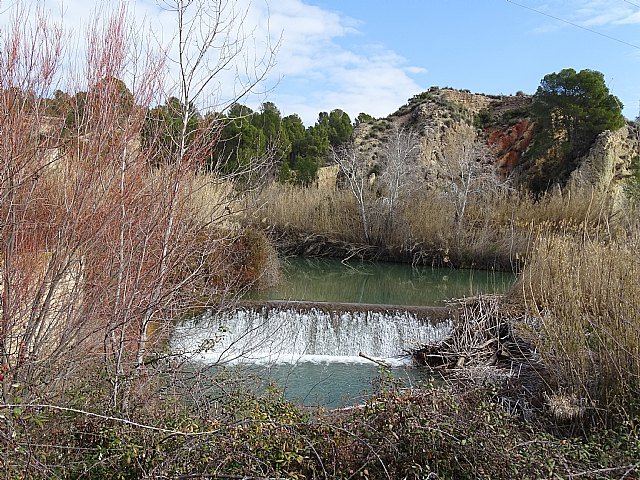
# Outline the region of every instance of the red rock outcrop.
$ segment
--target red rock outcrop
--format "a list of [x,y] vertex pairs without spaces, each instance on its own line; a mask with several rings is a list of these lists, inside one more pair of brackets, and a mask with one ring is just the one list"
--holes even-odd
[[534,129],[534,124],[529,118],[525,118],[508,127],[493,127],[488,130],[487,135],[487,143],[495,153],[497,160],[496,165],[500,173],[507,176],[519,162],[522,154],[528,147],[533,139]]

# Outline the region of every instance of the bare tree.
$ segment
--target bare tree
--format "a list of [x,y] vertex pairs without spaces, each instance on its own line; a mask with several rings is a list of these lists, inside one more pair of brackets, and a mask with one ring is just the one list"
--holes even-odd
[[333,162],[339,166],[341,174],[344,178],[356,201],[358,208],[362,225],[364,238],[367,243],[371,242],[370,226],[369,224],[368,199],[370,191],[369,176],[369,169],[364,159],[360,156],[356,145],[353,142],[341,147],[332,147],[332,154]]
[[446,194],[451,200],[455,206],[455,214],[457,222],[462,222],[470,198],[475,194],[488,195],[495,194],[507,184],[501,182],[495,170],[492,154],[486,145],[478,141],[462,142],[453,152],[443,158],[442,166],[446,182]]
[[[11,385],[56,385],[76,375],[90,363],[103,367],[111,383],[113,406],[128,407],[132,379],[145,369],[150,346],[180,313],[224,301],[225,296],[250,280],[238,265],[241,232],[223,228],[221,222],[227,214],[226,208],[210,208],[207,216],[198,211],[204,183],[201,168],[215,141],[215,126],[188,133],[187,126],[193,111],[185,107],[172,161],[155,169],[150,150],[140,147],[140,134],[148,108],[170,95],[160,93],[164,57],[140,44],[123,6],[103,22],[95,21],[89,30],[84,83],[88,90],[72,96],[55,116],[48,116],[50,103],[46,97],[53,89],[56,69],[63,65],[60,46],[61,28],[48,26],[42,15],[32,24],[18,5],[11,28],[3,33],[0,62],[0,151],[1,277],[2,303],[0,337],[0,377],[5,401],[18,394]],[[241,43],[224,39],[231,19],[242,21],[242,16],[223,16],[224,7],[233,7],[233,2],[216,2],[218,9],[210,10],[211,4],[179,1],[178,5],[180,97],[185,106],[205,96],[206,88],[240,51]],[[213,69],[207,52],[222,48],[221,62]],[[221,189],[212,201],[228,207],[228,189]],[[129,77],[135,72],[131,92],[120,79]],[[256,83],[249,83],[240,93],[245,95]],[[198,6],[186,22],[185,12]],[[211,17],[215,23],[193,23]],[[224,184],[226,179],[215,176],[213,182]],[[190,41],[200,50],[187,47]]]
[[410,195],[417,187],[420,181],[418,163],[420,152],[420,147],[417,134],[413,131],[395,126],[391,131],[387,141],[383,145],[380,152],[380,172],[379,183],[382,190],[388,224],[387,228],[392,229],[394,224],[399,202]]
[[[28,208],[34,202],[42,201],[43,192],[38,181],[51,160],[39,146],[37,135],[44,122],[44,106],[39,97],[52,87],[61,52],[60,28],[49,28],[43,12],[38,11],[34,22],[26,22],[26,11],[15,15],[7,30],[3,32],[0,48],[0,126],[0,160],[1,164],[0,191],[0,232],[2,243],[0,266],[2,270],[2,311],[0,333],[0,374],[5,399],[10,395],[9,373],[16,367],[27,362],[27,340],[41,334],[42,330],[34,323],[52,301],[52,291],[62,279],[64,273],[36,267],[45,260],[37,255],[38,247],[48,236],[46,229],[40,228],[47,219]],[[19,32],[31,39],[30,45],[25,45],[20,36],[11,34]],[[24,301],[26,295],[34,300],[30,303]],[[32,225],[33,234],[25,230]]]

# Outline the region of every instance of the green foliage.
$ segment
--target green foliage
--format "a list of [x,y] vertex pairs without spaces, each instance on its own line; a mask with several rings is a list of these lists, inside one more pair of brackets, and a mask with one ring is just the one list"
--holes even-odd
[[350,140],[353,130],[349,116],[341,110],[337,109],[329,113],[321,112],[315,125],[306,128],[298,115],[292,115],[282,118],[277,106],[271,102],[265,102],[258,113],[245,106],[235,105],[231,108],[228,115],[221,119],[225,123],[209,167],[222,167],[223,171],[229,173],[240,173],[250,165],[253,159],[270,156],[278,167],[277,178],[280,182],[302,185],[309,185],[316,180],[318,168],[325,163],[331,146],[339,145]]
[[360,113],[359,113],[355,120],[354,124],[354,128],[361,124],[371,122],[375,120],[375,118],[367,113],[362,112]]
[[349,116],[341,110],[337,109],[329,113],[321,112],[315,125],[305,129],[299,117],[293,115],[283,119],[285,131],[291,143],[291,148],[289,156],[281,165],[279,173],[279,180],[283,182],[304,185],[309,185],[317,179],[317,169],[327,161],[331,146],[337,146],[350,140],[353,130]]
[[428,103],[432,104],[437,107],[441,107],[446,112],[443,112],[445,118],[449,118],[453,121],[457,122],[463,120],[470,124],[472,120],[472,114],[462,105],[456,102],[452,101],[439,89],[435,87],[431,87],[429,91],[423,92],[410,98],[408,102],[399,108],[396,115],[405,115],[412,111],[419,106]]
[[265,137],[266,147],[267,151],[274,157],[276,162],[280,162],[289,155],[291,148],[291,144],[288,137],[287,132],[283,125],[280,112],[274,103],[270,102],[266,102],[262,104],[261,113],[252,115],[252,124],[257,128],[261,130]]
[[[143,127],[141,139],[143,148],[148,149],[152,155],[154,166],[175,162],[179,155],[186,153],[194,138],[200,122],[201,117],[194,105],[190,104],[187,112],[185,106],[177,97],[170,97],[165,104],[155,107],[147,113]],[[181,144],[184,130],[184,145]]]
[[222,119],[224,125],[215,152],[214,158],[210,161],[210,165],[220,167],[223,172],[229,174],[240,174],[250,168],[252,161],[265,155],[267,147],[267,138],[261,127],[255,125],[263,123],[270,129],[278,129],[270,123],[279,123],[279,115],[276,122],[272,122],[274,113],[270,110],[265,119],[248,107],[236,103],[231,108],[227,116]]
[[54,91],[53,98],[47,101],[47,113],[48,115],[65,117],[68,110],[70,109],[72,97],[66,93],[58,89]]
[[478,129],[484,129],[491,125],[494,119],[494,113],[495,113],[493,108],[484,108],[478,112],[474,119],[474,126]]
[[436,97],[432,94],[437,91],[437,90],[430,89],[429,91],[422,92],[411,97],[408,102],[411,105],[418,105],[427,101],[435,98]]
[[501,121],[503,125],[513,125],[517,123],[521,120],[525,118],[529,118],[531,115],[531,110],[530,106],[521,107],[508,110],[502,113],[501,117]]
[[[231,478],[355,478],[366,479],[389,478],[421,479],[428,478],[494,479],[531,478],[566,478],[584,471],[586,478],[610,478],[597,475],[595,471],[610,467],[615,479],[634,472],[640,449],[637,425],[629,424],[614,430],[600,430],[584,437],[556,437],[521,421],[504,411],[491,388],[462,393],[453,387],[426,385],[405,393],[389,382],[383,382],[378,394],[361,407],[339,412],[311,411],[285,400],[275,387],[260,396],[241,389],[229,390],[221,397],[208,398],[196,389],[190,387],[190,398],[198,401],[182,404],[148,399],[144,410],[134,417],[135,425],[114,418],[91,416],[73,412],[52,412],[36,409],[0,410],[0,443],[3,453],[0,463],[6,478],[114,478],[118,479],[202,477]],[[217,381],[229,389],[229,381],[219,376]]]
[[125,118],[132,112],[134,105],[134,100],[133,95],[124,82],[117,78],[109,76],[102,79],[95,84],[90,91],[92,96],[101,100],[107,105],[101,105],[102,108],[112,108],[116,109],[118,118]]
[[[68,134],[74,131],[81,131],[85,123],[86,114],[85,110],[87,105],[87,92],[82,91],[77,93],[72,97],[68,97],[68,102],[60,103],[59,108],[64,116],[64,132]],[[60,94],[59,99],[63,98]]]
[[527,177],[527,182],[530,189],[538,194],[557,182],[562,186],[568,179],[571,172],[576,168],[579,158],[586,153],[598,135],[605,130],[615,130],[623,126],[625,121],[622,112],[622,104],[616,97],[610,94],[602,73],[591,70],[582,70],[578,73],[573,69],[565,69],[557,73],[548,74],[544,77],[534,96],[532,111],[533,118],[536,123],[536,141],[525,158],[526,165],[530,167]]
[[349,142],[353,133],[353,126],[347,113],[339,109],[334,109],[329,113],[328,122],[328,136],[330,144],[335,147]]
[[54,91],[54,98],[47,102],[47,110],[49,114],[56,115],[64,117],[64,131],[68,134],[74,131],[84,134],[87,127],[88,113],[99,111],[113,113],[112,118],[115,123],[125,122],[134,109],[134,100],[133,95],[124,82],[117,78],[109,76],[100,80],[87,91],[81,91],[71,96],[60,90]]
[[302,185],[310,185],[317,177],[317,170],[328,151],[328,138],[325,130],[314,127],[305,128],[301,119],[296,115],[291,115],[282,119],[283,131],[290,143],[289,155],[281,162],[278,179],[280,182]]

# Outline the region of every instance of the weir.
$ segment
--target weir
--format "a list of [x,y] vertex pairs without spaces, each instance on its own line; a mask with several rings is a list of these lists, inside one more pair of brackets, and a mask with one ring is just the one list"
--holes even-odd
[[396,365],[407,364],[410,349],[442,339],[449,332],[451,325],[451,311],[442,307],[396,307],[380,305],[346,304],[315,302],[266,302],[262,305],[252,302],[245,302],[233,310],[218,312],[209,312],[184,322],[178,327],[172,340],[172,351],[192,355],[193,360],[219,365],[243,363],[274,364],[282,363],[321,362],[361,363],[368,362],[360,353]]
[[264,391],[275,383],[289,400],[299,401],[306,405],[321,405],[332,408],[361,402],[368,397],[381,377],[380,365],[390,366],[383,375],[390,375],[401,385],[410,387],[429,380],[429,371],[411,367],[410,351],[416,347],[435,342],[447,336],[460,310],[447,306],[447,300],[503,291],[513,280],[512,276],[501,276],[493,272],[458,271],[366,262],[346,265],[338,260],[298,258],[283,259],[283,281],[275,288],[246,294],[242,301],[223,311],[211,311],[180,323],[170,341],[172,353],[182,354],[195,368],[215,372],[218,368],[232,365],[237,377],[247,382],[244,387]]

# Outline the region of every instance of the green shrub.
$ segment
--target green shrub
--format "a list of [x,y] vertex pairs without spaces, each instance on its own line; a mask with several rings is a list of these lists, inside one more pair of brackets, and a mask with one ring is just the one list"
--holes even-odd
[[[3,452],[0,465],[6,478],[115,478],[119,479],[200,477],[239,478],[249,477],[305,479],[324,478],[389,479],[459,478],[464,479],[563,478],[578,475],[588,478],[618,478],[638,470],[640,447],[637,425],[624,425],[614,430],[599,430],[586,437],[556,437],[509,415],[500,405],[494,391],[483,389],[462,391],[453,386],[427,384],[410,391],[403,391],[383,379],[378,394],[360,407],[336,411],[308,410],[282,399],[282,393],[273,388],[260,397],[241,389],[213,395],[211,390],[189,389],[190,403],[177,403],[150,396],[144,409],[125,419],[116,414],[112,416],[42,408],[0,409],[0,448]],[[226,379],[209,379],[225,387]]]

